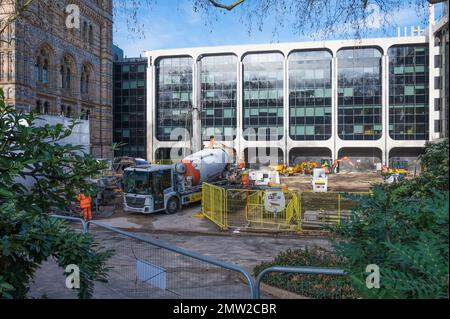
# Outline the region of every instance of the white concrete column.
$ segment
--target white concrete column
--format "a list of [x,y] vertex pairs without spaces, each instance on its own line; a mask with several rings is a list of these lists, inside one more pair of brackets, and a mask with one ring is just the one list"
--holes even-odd
[[283,149],[283,160],[286,165],[289,165],[289,153],[288,142],[290,126],[289,107],[289,69],[288,56],[286,53],[284,61],[284,87],[283,91],[284,93],[283,106],[284,122],[283,120],[284,126],[284,138],[282,142],[283,144],[282,151]]
[[200,65],[199,67],[200,62],[194,59],[193,67],[192,86],[192,112],[191,116],[192,120],[192,130],[191,135],[192,151],[193,153],[197,152],[201,150],[202,143],[201,128],[201,97],[199,81],[200,73]]
[[429,16],[428,35],[429,57],[429,104],[429,140],[433,140],[439,137],[439,133],[435,134],[435,120],[439,118],[439,114],[434,111],[434,100],[436,96],[434,81],[435,77],[439,75],[439,70],[434,69],[434,57],[436,53],[439,54],[439,48],[436,49],[434,45],[434,37],[433,26],[435,22],[435,10],[434,5],[429,5]]
[[237,71],[237,96],[236,113],[237,111],[236,118],[236,135],[235,144],[237,156],[237,160],[244,159],[244,152],[242,140],[243,140],[243,69],[242,56],[238,54]]
[[156,118],[155,87],[155,80],[156,70],[153,64],[153,58],[150,56],[148,56],[147,79],[147,95],[146,118],[146,126],[147,130],[146,134],[147,140],[147,160],[151,162],[155,160],[155,156],[154,139]]
[[381,99],[382,105],[382,128],[383,126],[382,135],[383,146],[382,151],[382,164],[387,165],[389,161],[388,159],[389,155],[387,149],[388,149],[389,127],[389,57],[385,51],[382,57],[382,101]]
[[338,135],[338,62],[335,51],[333,54],[332,63],[332,118],[332,156],[333,160],[339,159],[338,158],[337,139],[339,138]]

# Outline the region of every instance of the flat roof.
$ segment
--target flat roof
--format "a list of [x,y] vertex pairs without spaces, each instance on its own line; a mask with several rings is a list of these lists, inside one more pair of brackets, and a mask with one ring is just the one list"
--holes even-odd
[[351,39],[331,40],[309,41],[287,42],[260,44],[245,44],[216,46],[192,47],[150,50],[145,51],[145,56],[149,57],[153,56],[176,55],[185,55],[191,52],[217,53],[222,52],[227,53],[235,51],[278,51],[284,49],[292,49],[296,48],[300,49],[317,48],[327,48],[331,46],[347,47],[370,46],[377,46],[386,43],[390,45],[396,44],[421,43],[428,43],[427,35],[418,35],[416,36],[395,36],[389,37],[369,38]]

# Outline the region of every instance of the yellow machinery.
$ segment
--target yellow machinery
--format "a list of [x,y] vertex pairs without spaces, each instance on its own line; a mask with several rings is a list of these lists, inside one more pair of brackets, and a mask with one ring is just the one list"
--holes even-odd
[[291,176],[297,173],[301,172],[301,167],[300,165],[296,165],[287,167],[287,166],[283,164],[279,164],[272,167],[275,171],[277,171],[280,175],[284,175],[286,177]]
[[315,168],[318,168],[318,163],[313,161],[309,161],[305,162],[302,162],[300,165],[300,172],[304,174],[311,174]]

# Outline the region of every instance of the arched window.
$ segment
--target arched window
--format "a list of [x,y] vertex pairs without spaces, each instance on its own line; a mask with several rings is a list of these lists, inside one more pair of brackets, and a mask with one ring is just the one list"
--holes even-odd
[[61,88],[65,88],[65,69],[63,65],[61,65],[60,70],[61,86]]
[[62,59],[61,64],[60,70],[61,82],[61,88],[65,89],[69,89],[72,88],[73,84],[72,79],[76,76],[74,72],[75,68],[75,63],[72,57],[68,55],[67,55]]
[[66,88],[71,88],[71,70],[68,66],[67,68],[66,75]]
[[60,108],[60,114],[61,116],[65,116],[65,110],[66,112],[65,107],[65,105],[62,104]]
[[48,67],[48,60],[44,60],[44,63],[42,69],[42,82],[45,83],[49,83],[49,79],[48,72],[49,72]]
[[44,114],[49,114],[50,112],[50,106],[49,102],[45,102],[44,105]]
[[71,117],[72,110],[71,106],[67,106],[66,117]]
[[82,38],[84,42],[87,42],[87,31],[88,33],[87,26],[87,22],[85,21],[83,22],[82,33]]
[[80,90],[82,94],[87,94],[89,93],[90,77],[90,70],[88,66],[86,65],[85,64],[82,68],[81,76],[80,81]]
[[94,36],[93,33],[93,27],[91,24],[89,27],[89,44],[92,45],[93,45],[94,40],[93,37]]
[[45,84],[49,83],[50,81],[50,65],[51,67],[50,51],[48,47],[47,46],[43,46],[38,52],[35,63],[34,68],[34,78],[36,82],[41,82]]
[[40,114],[42,110],[41,111],[42,105],[42,104],[40,100],[39,100],[37,101],[36,102],[36,107],[35,112],[39,114]]
[[40,79],[40,60],[39,56],[36,60],[36,62],[34,68],[34,78],[37,83]]

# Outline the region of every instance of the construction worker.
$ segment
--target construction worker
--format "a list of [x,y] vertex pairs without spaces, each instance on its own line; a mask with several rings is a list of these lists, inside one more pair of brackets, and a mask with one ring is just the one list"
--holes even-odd
[[89,197],[89,194],[80,193],[76,198],[80,203],[80,207],[83,211],[84,219],[85,222],[87,222],[87,220],[92,220],[92,212],[91,207],[92,199],[90,195]]

